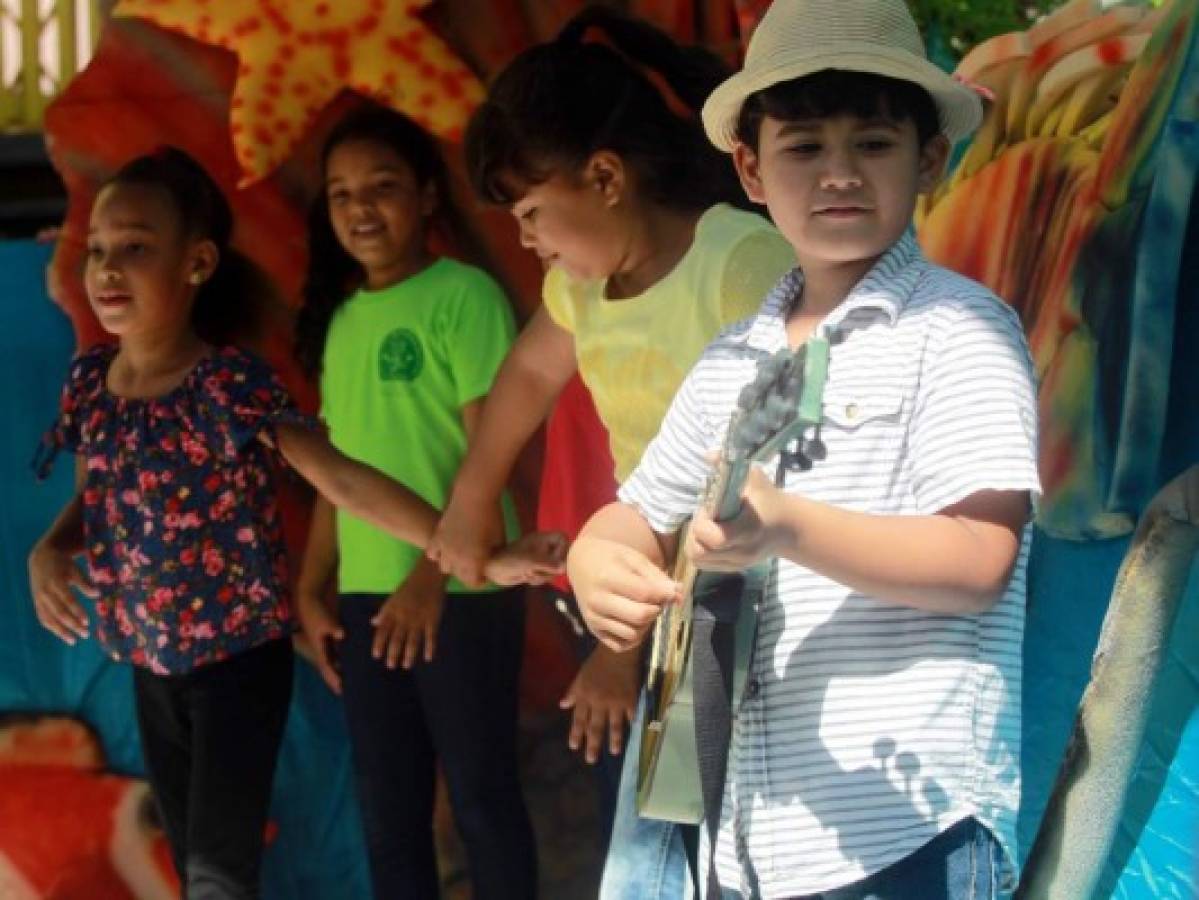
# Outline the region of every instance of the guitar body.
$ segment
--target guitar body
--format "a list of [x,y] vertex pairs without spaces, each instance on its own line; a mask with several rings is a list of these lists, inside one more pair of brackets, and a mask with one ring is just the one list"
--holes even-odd
[[690,644],[694,596],[714,592],[726,593],[738,606],[733,697],[741,697],[751,658],[757,623],[757,602],[763,593],[768,567],[762,566],[738,575],[697,572],[681,606],[664,611],[657,624],[656,643],[660,640],[665,655],[656,673],[651,667],[646,708],[642,726],[637,792],[638,812],[644,817],[686,824],[699,824],[704,817],[697,752]]
[[[770,564],[764,563],[742,573],[700,573],[681,553],[673,575],[683,588],[683,603],[663,609],[656,624],[646,687],[647,703],[642,725],[637,790],[638,811],[644,817],[695,825],[704,819],[696,725],[696,708],[692,662],[693,614],[698,597],[706,614],[725,624],[735,623],[731,685],[724,681],[735,714],[742,694],[756,636],[757,614]],[[829,343],[823,336],[813,338],[795,352],[781,351],[759,363],[755,380],[742,389],[718,462],[701,505],[717,521],[730,521],[740,511],[741,493],[752,465],[780,455],[789,442],[797,446],[788,456],[803,467],[824,456],[818,437],[807,437],[821,422],[823,392],[829,361]],[[678,546],[685,546],[686,534],[682,535]]]

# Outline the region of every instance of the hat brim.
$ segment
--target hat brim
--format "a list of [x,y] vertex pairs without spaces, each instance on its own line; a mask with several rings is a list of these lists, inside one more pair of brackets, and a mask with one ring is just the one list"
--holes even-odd
[[982,101],[975,92],[957,81],[930,62],[898,49],[872,46],[864,49],[862,43],[824,45],[798,58],[793,54],[787,54],[787,58],[759,60],[732,76],[716,88],[704,104],[702,118],[706,133],[715,147],[730,153],[737,141],[736,128],[742,105],[749,96],[774,85],[830,69],[869,73],[915,83],[928,91],[938,108],[942,131],[953,144],[970,135],[981,123],[983,115]]

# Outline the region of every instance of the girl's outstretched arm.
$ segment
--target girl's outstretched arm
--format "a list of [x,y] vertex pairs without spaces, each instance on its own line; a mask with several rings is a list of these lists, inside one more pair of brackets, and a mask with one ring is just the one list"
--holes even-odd
[[484,582],[483,566],[491,554],[504,540],[495,510],[520,451],[548,416],[555,400],[577,369],[573,335],[553,322],[543,307],[537,311],[521,333],[499,371],[483,407],[478,426],[456,478],[449,500],[429,547],[429,557],[440,562],[442,570],[473,586]]
[[314,486],[329,503],[402,540],[422,548],[427,545],[437,519],[437,511],[421,497],[402,484],[370,466],[349,458],[334,447],[322,432],[299,425],[279,424],[275,429],[279,450],[290,465]]

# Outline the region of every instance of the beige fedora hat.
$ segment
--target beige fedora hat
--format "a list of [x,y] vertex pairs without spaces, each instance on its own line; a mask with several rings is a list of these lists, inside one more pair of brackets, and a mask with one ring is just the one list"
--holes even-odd
[[755,30],[749,44],[743,69],[717,87],[703,106],[702,119],[708,137],[719,149],[730,152],[736,140],[736,125],[743,102],[749,96],[772,85],[828,69],[864,72],[912,82],[926,89],[939,109],[942,131],[953,143],[975,131],[982,119],[982,103],[977,94],[928,61],[923,40],[904,0],[774,0]]

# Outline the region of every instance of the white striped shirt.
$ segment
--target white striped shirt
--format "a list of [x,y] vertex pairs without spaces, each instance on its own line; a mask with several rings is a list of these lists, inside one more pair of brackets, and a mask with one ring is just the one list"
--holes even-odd
[[[1026,527],[1014,571],[1003,597],[983,615],[938,615],[874,599],[786,560],[779,560],[760,609],[755,658],[735,727],[716,854],[720,882],[750,897],[783,898],[819,892],[861,879],[908,855],[959,820],[974,815],[992,830],[1015,861],[1015,819],[1019,798],[1021,652],[1030,528]],[[982,286],[925,260],[909,231],[819,326],[834,337],[820,433],[828,456],[808,472],[788,472],[785,490],[855,511],[897,516],[934,514],[983,489],[1038,492],[1034,377],[1024,334],[1014,311]],[[674,533],[697,506],[709,467],[704,454],[720,446],[740,388],[753,377],[757,358],[786,346],[785,320],[803,285],[798,269],[782,278],[756,316],[729,328],[710,345],[682,385],[658,433],[620,493],[660,533]]]

